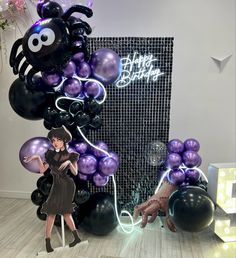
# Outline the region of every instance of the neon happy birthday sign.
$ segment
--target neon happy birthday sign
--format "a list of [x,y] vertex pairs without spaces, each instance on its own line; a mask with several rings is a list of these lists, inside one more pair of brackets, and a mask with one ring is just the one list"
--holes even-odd
[[122,66],[122,70],[121,75],[116,84],[117,88],[122,88],[127,86],[132,82],[138,80],[146,79],[147,83],[151,80],[156,81],[159,77],[160,76],[164,75],[164,72],[161,72],[160,68],[156,67],[155,62],[159,61],[153,57],[153,54],[146,55],[142,55],[135,51],[132,57],[130,54],[126,57],[121,59]]

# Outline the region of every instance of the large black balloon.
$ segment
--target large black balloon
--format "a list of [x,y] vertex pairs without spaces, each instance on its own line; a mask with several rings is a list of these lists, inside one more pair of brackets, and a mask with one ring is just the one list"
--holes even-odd
[[37,182],[37,186],[40,192],[41,192],[46,196],[48,196],[50,192],[51,187],[53,182],[52,176],[43,176],[39,178]]
[[43,213],[41,213],[41,208],[43,207],[40,207],[42,206],[38,207],[37,212],[36,210],[37,217],[41,220],[45,221],[47,217],[47,215]]
[[170,196],[169,201],[169,212],[170,216],[177,227],[183,230],[191,232],[198,232],[203,230],[209,226],[212,223],[214,215],[214,204],[207,193],[199,187],[193,186],[189,186],[187,187],[183,187],[176,191]]
[[37,189],[33,191],[31,195],[31,200],[34,204],[39,206],[43,204],[44,203],[46,199],[44,195]]
[[84,189],[80,189],[76,191],[74,197],[74,202],[78,205],[82,204],[88,201],[90,197],[90,192],[87,190]]
[[112,231],[118,224],[115,212],[113,197],[111,194],[103,192],[99,192],[101,193],[97,193],[93,194],[87,202],[79,206],[78,216],[78,221],[82,220],[81,227],[88,232],[97,235],[105,235]]
[[9,93],[9,101],[11,106],[16,113],[20,116],[26,119],[33,120],[37,120],[42,119],[44,110],[47,106],[47,102],[48,100],[47,96],[44,92],[33,90],[29,90],[26,83],[18,78],[18,79],[15,80],[11,86]]

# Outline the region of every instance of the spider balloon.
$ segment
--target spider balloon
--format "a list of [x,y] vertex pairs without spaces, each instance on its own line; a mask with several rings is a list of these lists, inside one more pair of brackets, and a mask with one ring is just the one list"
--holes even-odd
[[[58,3],[49,1],[43,1],[38,4],[37,11],[41,19],[31,26],[31,27],[25,34],[23,38],[17,39],[12,48],[10,56],[10,65],[13,69],[13,74],[19,74],[20,80],[25,80],[26,77],[28,85],[33,86],[33,82],[32,79],[34,75],[40,71],[43,72],[60,71],[68,62],[74,53],[81,52],[86,52],[86,34],[89,35],[92,31],[88,23],[85,22],[80,19],[73,17],[72,14],[76,12],[83,14],[90,18],[93,14],[91,9],[87,7],[79,5],[75,5],[71,7],[63,13],[62,7]],[[22,51],[18,54],[18,50],[22,45]],[[26,71],[30,65],[32,66],[27,74]]]

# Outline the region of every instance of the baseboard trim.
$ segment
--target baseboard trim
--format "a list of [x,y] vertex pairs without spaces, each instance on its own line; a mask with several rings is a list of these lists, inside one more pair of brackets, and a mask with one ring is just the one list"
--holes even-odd
[[0,197],[6,198],[10,198],[25,199],[30,199],[31,197],[31,192],[15,191],[0,190]]

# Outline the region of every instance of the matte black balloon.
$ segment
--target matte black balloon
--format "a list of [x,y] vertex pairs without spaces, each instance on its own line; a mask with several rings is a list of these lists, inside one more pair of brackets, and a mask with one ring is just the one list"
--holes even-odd
[[78,220],[80,221],[82,219],[81,227],[88,232],[97,235],[105,235],[112,231],[118,224],[115,212],[113,197],[111,194],[103,192],[99,192],[101,193],[96,193],[91,196],[90,199],[79,207],[79,212],[78,216],[79,216]]
[[11,86],[9,93],[9,101],[11,106],[16,113],[20,116],[26,119],[33,120],[38,120],[43,118],[43,113],[45,108],[47,107],[48,103],[47,95],[43,92],[34,90],[29,90],[26,83],[18,78],[18,79],[15,80]]
[[198,232],[203,230],[209,226],[212,223],[214,214],[214,204],[207,193],[202,189],[198,187],[194,186],[187,186],[180,189],[176,191],[170,196],[169,203],[169,212],[170,216],[177,227],[183,230],[191,232]]
[[38,206],[42,205],[45,201],[46,199],[44,195],[37,189],[33,191],[31,195],[31,200],[33,203],[34,204]]
[[90,120],[90,116],[87,114],[80,111],[81,112],[78,112],[76,116],[75,115],[74,120],[77,126],[82,127],[83,127],[89,124]]
[[51,187],[53,182],[52,177],[49,177],[43,176],[39,178],[37,182],[37,186],[40,192],[41,192],[46,196],[48,196],[50,192]]
[[85,104],[85,111],[88,112],[93,115],[99,114],[102,110],[102,105],[98,103],[95,99],[89,99]]
[[36,212],[37,216],[40,220],[46,221],[45,220],[47,219],[47,215],[43,213],[41,213],[41,207],[42,209],[41,205],[40,208],[39,206]]
[[83,110],[83,103],[79,101],[75,101],[70,105],[70,109],[69,107],[71,113],[74,115],[76,115],[78,112]]
[[77,190],[75,193],[74,200],[74,202],[78,205],[82,204],[88,201],[90,197],[90,192],[88,190],[82,189],[81,190]]
[[50,107],[45,108],[43,115],[43,118],[49,122],[52,123],[54,123],[56,118],[58,114],[57,110],[56,109],[49,106]]
[[[76,139],[77,141],[84,140],[82,136],[77,128],[77,127],[72,126],[70,130],[71,133],[73,137],[73,139]],[[88,134],[88,129],[87,127],[84,127],[80,128],[80,129],[85,136]]]
[[53,128],[53,124],[45,120],[44,120],[43,124],[44,126],[47,130],[51,130]]
[[57,116],[55,120],[55,123],[56,127],[61,127],[63,124],[65,127],[69,127],[72,123],[70,114],[67,112],[61,111]]
[[97,115],[93,118],[92,119],[89,124],[90,128],[95,130],[101,128],[102,124],[102,120],[100,116],[98,115]]

